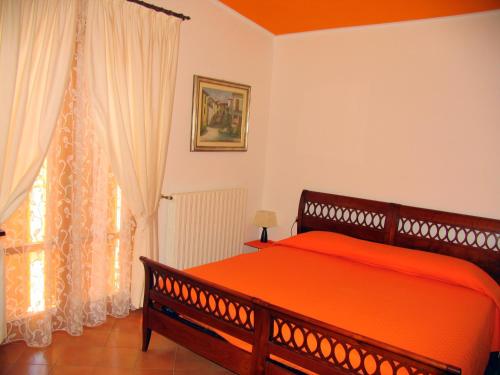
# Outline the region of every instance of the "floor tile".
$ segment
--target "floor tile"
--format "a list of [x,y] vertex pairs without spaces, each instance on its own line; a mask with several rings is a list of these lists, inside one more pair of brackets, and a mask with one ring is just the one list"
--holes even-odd
[[157,369],[136,369],[134,373],[134,375],[174,375],[174,371],[173,370]]
[[65,331],[57,331],[52,334],[52,345],[70,345],[75,343],[75,339],[81,336],[75,336],[71,335]]
[[0,364],[0,375],[8,375],[10,368],[14,365],[8,364]]
[[116,319],[116,321],[113,328],[119,328],[123,327],[128,328],[141,329],[142,327],[142,319],[124,318],[120,319]]
[[104,367],[96,366],[93,370],[92,375],[136,375],[137,370],[132,368],[124,368],[114,367],[116,368],[110,367]]
[[176,357],[175,364],[175,372],[182,370],[189,371],[199,371],[202,369],[216,369],[220,367],[214,363],[182,347],[179,347]]
[[47,365],[39,365],[19,364],[13,364],[9,369],[7,373],[7,374],[12,375],[48,375],[49,373],[50,367]]
[[20,364],[47,365],[54,364],[56,360],[56,351],[54,351],[52,347],[44,348],[31,348],[27,347],[22,353],[16,362],[16,363]]
[[146,353],[142,352],[139,352],[135,367],[141,369],[161,369],[170,370],[174,368],[174,363],[176,355],[176,348],[170,349],[164,349],[150,350]]
[[[151,338],[149,346],[149,349],[155,350],[156,349],[170,349],[174,348],[178,345],[177,344],[169,339],[157,333],[153,332]],[[141,338],[142,336],[142,330],[141,332]]]
[[139,351],[137,349],[121,348],[102,348],[100,353],[97,355],[97,359],[95,363],[96,366],[104,367],[119,368],[133,368],[139,355]]
[[[174,374],[172,369],[133,369],[115,368],[99,367],[95,367],[93,371],[92,375],[172,375]],[[203,373],[197,375],[204,375]]]
[[102,347],[82,346],[69,346],[62,349],[60,354],[56,362],[56,365],[61,366],[94,366],[99,359],[99,355],[102,351]]
[[82,336],[73,336],[64,332],[61,333],[54,337],[53,338],[53,343],[57,344],[61,344],[77,346],[105,346],[106,343],[110,334],[111,330],[94,330],[85,328]]
[[142,345],[142,336],[140,331],[132,331],[124,329],[113,329],[109,334],[107,341],[105,346],[110,347],[118,347],[127,348],[140,349]]
[[94,371],[94,368],[89,366],[76,366],[60,365],[56,365],[51,368],[51,370],[50,375],[92,375]]
[[142,339],[141,314],[134,312],[128,317],[122,319],[116,318],[109,318],[102,326],[84,329],[82,336],[72,336],[63,331],[54,332],[51,346],[43,348],[31,348],[20,342],[0,346],[0,375],[31,375],[45,374],[56,375],[189,375],[193,374],[206,375],[226,375],[231,373],[219,366],[179,346],[174,342],[153,331],[148,353],[141,352]]
[[15,363],[22,354],[27,347],[24,343],[18,342],[14,342],[16,343],[12,343],[0,346],[0,365],[11,364]]
[[213,368],[208,368],[199,369],[191,370],[174,370],[174,375],[201,375],[199,374],[208,375],[229,375],[233,374],[232,372],[223,368]]

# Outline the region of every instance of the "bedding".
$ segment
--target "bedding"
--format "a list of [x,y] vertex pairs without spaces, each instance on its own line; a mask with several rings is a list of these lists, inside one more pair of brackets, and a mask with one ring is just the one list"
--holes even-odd
[[[461,368],[463,374],[479,374],[483,372],[490,352],[499,349],[499,326],[500,292],[498,285],[488,275],[472,264],[454,258],[359,240],[332,232],[309,232],[278,242],[273,246],[255,253],[242,255],[188,270],[193,275],[327,323]],[[243,346],[238,340],[224,335],[231,342]]]

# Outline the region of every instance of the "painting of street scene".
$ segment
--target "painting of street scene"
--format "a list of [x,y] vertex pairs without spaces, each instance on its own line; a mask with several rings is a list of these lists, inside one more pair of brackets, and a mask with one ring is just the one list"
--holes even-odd
[[193,118],[192,151],[246,151],[247,122],[250,86],[202,77],[195,75],[193,104]]
[[240,93],[230,92],[213,88],[202,88],[202,112],[200,128],[200,140],[211,142],[223,141],[232,142],[239,142],[241,137],[242,123],[243,95]]

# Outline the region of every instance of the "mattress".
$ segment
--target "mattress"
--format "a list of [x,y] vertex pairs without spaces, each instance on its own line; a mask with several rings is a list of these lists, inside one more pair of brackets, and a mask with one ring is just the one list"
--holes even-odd
[[[463,374],[481,374],[486,366],[490,351],[498,351],[500,295],[498,284],[475,265],[455,258],[364,241],[329,232],[309,232],[278,242],[273,246],[252,254],[246,254],[187,270],[191,274],[240,292],[327,323],[460,368]],[[245,345],[226,335],[228,340],[240,346]]]

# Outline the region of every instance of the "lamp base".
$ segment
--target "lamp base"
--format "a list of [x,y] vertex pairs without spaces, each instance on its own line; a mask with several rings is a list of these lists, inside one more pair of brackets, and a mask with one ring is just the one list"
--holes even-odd
[[262,228],[262,232],[260,240],[262,243],[266,243],[268,242],[267,229],[268,228],[264,227]]

